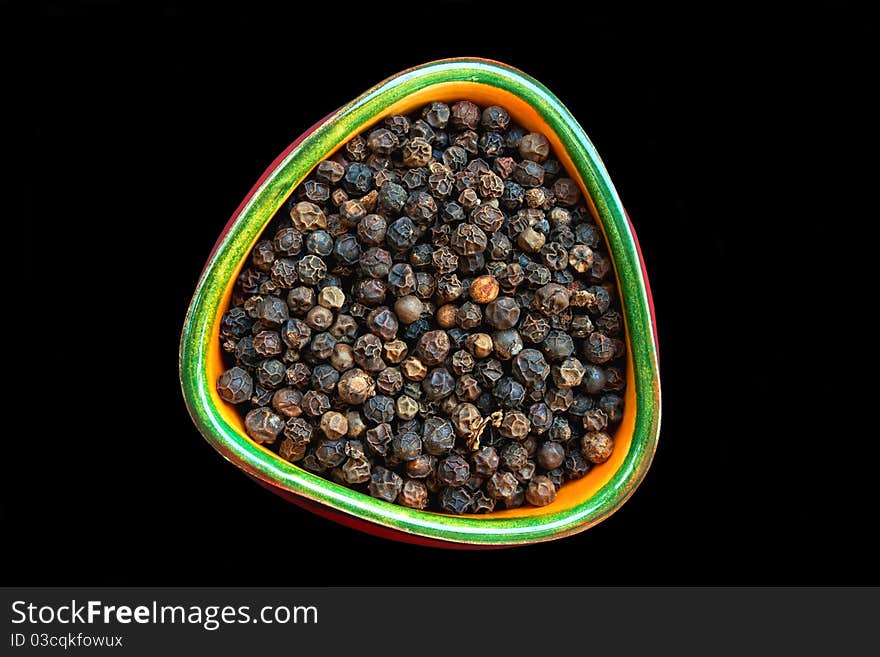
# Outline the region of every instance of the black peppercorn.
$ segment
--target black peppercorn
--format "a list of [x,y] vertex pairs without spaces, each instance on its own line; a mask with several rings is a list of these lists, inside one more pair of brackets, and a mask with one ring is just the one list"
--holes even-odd
[[381,466],[376,466],[372,472],[368,488],[370,495],[388,502],[393,502],[397,497],[403,486],[403,481],[401,477],[394,472]]
[[390,422],[394,419],[395,415],[394,401],[390,398],[383,395],[375,395],[367,399],[363,404],[363,412],[366,418],[377,424]]
[[503,447],[500,454],[500,463],[502,467],[511,472],[515,472],[526,465],[528,458],[527,450],[524,446],[517,442],[511,442]]
[[550,372],[550,368],[541,352],[535,349],[524,349],[514,358],[512,369],[514,376],[522,383],[527,386],[532,386],[537,383],[546,379]]
[[528,416],[530,420],[532,432],[540,435],[548,431],[552,425],[554,418],[553,414],[545,403],[541,402],[537,402],[529,408]]
[[452,425],[449,421],[439,417],[434,416],[426,419],[422,429],[422,436],[424,448],[429,454],[436,456],[441,456],[450,452],[454,446],[455,440],[455,436]]
[[485,316],[488,323],[498,329],[509,329],[515,326],[519,320],[520,314],[520,309],[513,298],[504,296],[500,296],[486,306]]
[[386,233],[386,242],[389,247],[397,251],[403,251],[412,247],[418,238],[418,234],[412,220],[408,217],[404,216],[391,223],[388,227]]
[[230,403],[237,404],[241,403],[249,399],[253,392],[253,381],[249,373],[240,367],[233,367],[222,374],[218,379],[217,386],[218,394],[226,401]]
[[467,481],[470,476],[470,467],[467,461],[460,455],[454,453],[439,461],[437,469],[437,475],[438,481],[444,485],[454,487],[461,486]]
[[585,357],[593,364],[603,364],[615,357],[616,346],[614,340],[595,330],[583,343],[583,352]]
[[473,496],[471,492],[464,487],[448,487],[443,489],[438,498],[440,509],[448,513],[459,514],[466,513],[470,508],[473,502]]
[[420,455],[422,450],[422,442],[417,434],[409,432],[404,432],[397,435],[392,439],[391,446],[394,454],[400,461],[412,461]]
[[514,329],[499,330],[492,334],[493,348],[496,355],[502,360],[509,360],[518,354],[523,349],[523,343],[519,332]]
[[455,380],[451,374],[444,368],[438,367],[432,369],[422,381],[422,386],[427,400],[436,401],[448,396],[452,393],[455,387]]
[[564,461],[563,466],[567,478],[573,480],[582,478],[592,468],[592,464],[584,458],[580,451],[574,450],[568,450]]

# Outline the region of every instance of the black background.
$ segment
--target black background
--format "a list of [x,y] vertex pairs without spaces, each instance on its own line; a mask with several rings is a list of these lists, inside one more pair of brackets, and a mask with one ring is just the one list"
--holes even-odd
[[[44,2],[35,39],[41,57],[18,68],[38,93],[22,98],[31,142],[23,191],[23,259],[6,301],[7,355],[20,360],[27,377],[5,405],[18,427],[5,436],[3,523],[8,558],[2,563],[3,583],[24,585],[627,584],[859,584],[879,580],[866,525],[876,519],[872,497],[863,495],[853,446],[870,438],[859,428],[853,381],[845,368],[853,356],[853,313],[842,299],[849,270],[838,228],[861,209],[846,206],[845,188],[868,180],[858,158],[873,24],[864,8],[848,3],[809,3],[785,15],[741,4],[707,11],[597,3],[570,10],[547,3],[520,9],[494,2],[326,3],[282,10],[256,1],[234,9],[183,2]],[[399,545],[351,531],[300,510],[250,482],[203,441],[184,410],[176,368],[179,333],[200,269],[229,216],[270,161],[310,124],[403,67],[460,54],[494,58],[521,68],[550,87],[580,121],[602,155],[640,237],[657,306],[664,405],[660,447],[646,482],[619,513],[586,533],[553,543],[511,550],[467,553]]]

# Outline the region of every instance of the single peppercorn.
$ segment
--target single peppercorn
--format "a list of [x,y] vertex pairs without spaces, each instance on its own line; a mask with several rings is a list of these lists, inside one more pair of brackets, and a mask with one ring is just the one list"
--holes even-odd
[[552,481],[547,477],[543,475],[539,475],[532,478],[526,490],[526,500],[531,504],[535,506],[545,506],[551,503],[555,500],[557,492],[556,488]]
[[250,398],[253,392],[253,380],[248,372],[240,367],[233,367],[223,373],[218,379],[217,386],[218,394],[226,401],[230,403],[237,404],[241,403]]
[[417,321],[421,315],[423,308],[423,303],[416,296],[408,295],[402,297],[395,302],[394,310],[400,322],[407,324]]
[[581,451],[584,457],[593,464],[598,464],[603,463],[610,457],[614,447],[613,440],[609,434],[601,431],[599,432],[587,432],[581,439]]
[[361,369],[350,369],[341,376],[337,386],[337,393],[344,402],[353,405],[360,405],[375,394],[375,381]]
[[426,333],[419,338],[415,351],[415,355],[426,365],[437,365],[443,362],[448,354],[451,346],[448,334],[444,331],[440,330],[434,330]]
[[539,466],[546,470],[552,470],[562,465],[565,457],[565,450],[561,444],[553,441],[548,441],[539,447],[536,454],[536,459]]
[[470,508],[473,502],[473,496],[471,492],[464,487],[447,487],[442,490],[438,499],[441,510],[448,513],[459,514],[466,513]]
[[363,412],[366,418],[378,424],[391,422],[395,416],[394,401],[389,397],[382,395],[375,395],[367,399],[363,404]]
[[499,433],[506,438],[517,441],[522,441],[528,434],[530,430],[530,422],[523,412],[513,411],[505,414],[501,424],[498,429]]
[[394,472],[381,466],[376,466],[372,472],[368,488],[369,494],[372,496],[387,502],[393,502],[399,494],[403,486],[403,481],[401,477]]
[[519,354],[523,348],[523,342],[519,332],[514,329],[507,329],[496,331],[492,336],[494,354],[500,359],[505,361],[509,360]]
[[284,422],[282,418],[267,408],[262,407],[253,409],[246,415],[244,424],[246,432],[255,442],[262,443],[273,443],[284,428]]

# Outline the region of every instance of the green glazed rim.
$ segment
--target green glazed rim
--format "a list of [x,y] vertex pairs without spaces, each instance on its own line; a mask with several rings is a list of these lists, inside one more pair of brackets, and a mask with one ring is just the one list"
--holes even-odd
[[[510,66],[482,59],[464,58],[427,63],[389,78],[332,114],[275,163],[229,223],[203,270],[185,320],[179,354],[181,387],[190,415],[202,434],[222,455],[250,475],[274,486],[342,513],[396,531],[438,541],[488,546],[518,545],[553,539],[587,529],[615,512],[640,484],[650,465],[658,440],[661,408],[658,354],[651,297],[636,237],[610,178],[590,139],[562,103],[539,82]],[[527,102],[557,134],[594,203],[616,271],[633,368],[628,385],[635,387],[636,414],[629,452],[610,480],[589,498],[558,512],[521,517],[450,516],[386,503],[313,474],[262,449],[226,421],[210,396],[215,383],[207,374],[208,355],[213,348],[212,331],[220,317],[225,290],[254,243],[293,189],[326,155],[394,103],[427,86],[451,82],[474,82],[505,90]]]

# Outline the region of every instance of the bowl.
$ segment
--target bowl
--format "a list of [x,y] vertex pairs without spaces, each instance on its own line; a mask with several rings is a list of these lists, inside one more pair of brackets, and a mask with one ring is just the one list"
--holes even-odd
[[[507,65],[482,59],[466,58],[436,61],[395,74],[311,127],[275,159],[244,199],[220,235],[200,277],[183,327],[179,359],[181,387],[190,415],[202,435],[223,456],[263,486],[306,509],[349,526],[392,539],[435,546],[473,548],[514,546],[556,539],[585,530],[611,515],[631,496],[645,476],[657,446],[660,421],[660,388],[657,339],[649,284],[635,233],[607,172],[585,132],[558,99],[535,79]],[[529,130],[542,132],[548,137],[562,165],[580,185],[590,211],[603,230],[616,273],[625,323],[627,383],[624,415],[615,432],[615,449],[609,461],[594,467],[585,478],[565,483],[554,502],[544,507],[527,506],[479,515],[455,516],[411,509],[381,501],[306,471],[248,438],[237,410],[219,397],[214,384],[224,368],[219,338],[220,319],[228,307],[235,280],[262,231],[293,190],[317,164],[340,148],[348,139],[389,115],[409,112],[432,100],[450,102],[466,98],[482,106],[497,104],[507,108],[513,120]]]

